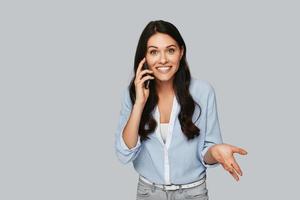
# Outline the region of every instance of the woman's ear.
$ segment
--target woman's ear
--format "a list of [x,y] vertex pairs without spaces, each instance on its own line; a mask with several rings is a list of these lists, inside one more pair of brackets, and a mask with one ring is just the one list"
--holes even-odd
[[180,60],[181,60],[184,53],[184,47],[182,45],[181,50],[181,51]]

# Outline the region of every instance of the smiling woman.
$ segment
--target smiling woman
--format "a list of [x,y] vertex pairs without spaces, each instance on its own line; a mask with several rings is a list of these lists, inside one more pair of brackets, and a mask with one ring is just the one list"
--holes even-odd
[[[208,81],[192,78],[186,59],[186,47],[184,41],[176,27],[169,22],[159,20],[148,23],[141,35],[136,50],[134,66],[134,76],[124,92],[121,108],[119,121],[115,135],[115,148],[118,159],[124,164],[132,162],[139,176],[137,191],[137,199],[157,199],[161,200],[168,199],[208,199],[208,191],[206,187],[206,169],[220,165],[237,180],[243,174],[232,153],[247,154],[244,149],[223,143],[218,119],[216,95],[213,87]],[[145,87],[145,81],[150,81],[149,87]]]
[[174,76],[178,69],[180,64],[180,61],[183,55],[184,50],[183,47],[179,47],[176,41],[171,37],[167,34],[161,33],[157,33],[150,37],[147,43],[146,61],[149,67],[149,69],[153,71],[153,74],[156,78],[158,84],[162,84],[166,81],[173,81]]

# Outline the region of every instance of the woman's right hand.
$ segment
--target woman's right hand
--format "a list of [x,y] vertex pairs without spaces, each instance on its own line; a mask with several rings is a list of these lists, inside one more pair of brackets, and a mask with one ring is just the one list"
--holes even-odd
[[[135,86],[136,97],[135,104],[140,104],[145,105],[146,102],[149,96],[149,89],[146,89],[144,85],[145,81],[148,80],[154,79],[154,77],[150,75],[145,75],[146,73],[153,74],[153,71],[152,71],[148,69],[142,69],[142,67],[145,62],[145,56],[140,62],[137,69],[136,73],[136,77],[134,82]],[[145,76],[143,78],[143,74]]]

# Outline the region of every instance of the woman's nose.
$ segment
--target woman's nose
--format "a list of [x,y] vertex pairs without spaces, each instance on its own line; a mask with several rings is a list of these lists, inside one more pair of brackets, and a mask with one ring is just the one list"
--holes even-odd
[[160,63],[162,63],[163,64],[168,62],[166,57],[164,53],[162,53],[160,59]]

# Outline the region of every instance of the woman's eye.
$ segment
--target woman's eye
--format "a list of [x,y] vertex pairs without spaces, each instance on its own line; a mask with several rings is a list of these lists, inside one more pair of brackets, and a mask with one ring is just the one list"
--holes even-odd
[[175,49],[169,49],[170,54],[171,53],[174,53],[175,51]]
[[150,50],[150,54],[156,53],[156,50],[152,50],[151,52]]

